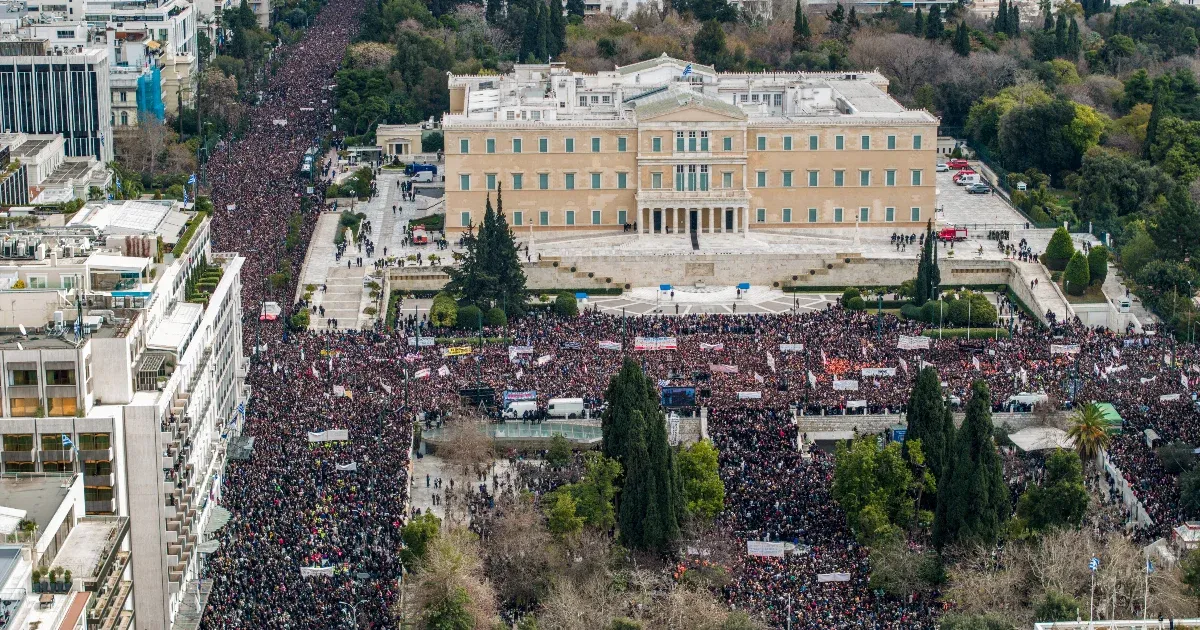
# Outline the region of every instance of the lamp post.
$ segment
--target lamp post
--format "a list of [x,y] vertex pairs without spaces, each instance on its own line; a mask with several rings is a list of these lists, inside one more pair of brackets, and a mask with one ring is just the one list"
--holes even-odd
[[348,608],[351,614],[349,616],[351,620],[352,626],[355,630],[359,628],[357,621],[357,606],[367,602],[366,598],[355,602],[351,602],[339,601],[338,603],[342,606]]

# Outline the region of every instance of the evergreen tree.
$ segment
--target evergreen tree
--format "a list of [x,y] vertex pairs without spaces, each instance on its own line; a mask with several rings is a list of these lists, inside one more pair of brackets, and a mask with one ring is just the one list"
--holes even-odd
[[861,24],[857,15],[856,8],[852,5],[847,16],[847,25],[849,29],[855,29],[861,26]]
[[1155,89],[1152,104],[1152,110],[1147,124],[1146,135],[1142,150],[1142,157],[1150,160],[1152,148],[1157,140],[1158,132],[1165,107],[1162,101],[1162,89]]
[[958,25],[954,35],[953,48],[958,55],[966,57],[970,55],[971,49],[971,37],[969,32],[969,28],[964,22],[960,22]]
[[1054,29],[1055,25],[1055,21],[1052,12],[1052,8],[1049,0],[1042,0],[1038,3],[1044,17],[1043,28],[1043,32],[1048,32]]
[[723,61],[726,54],[726,41],[725,34],[719,22],[715,20],[706,21],[693,39],[693,50],[696,61],[705,65],[718,66],[723,65]]
[[549,54],[557,58],[562,52],[566,45],[566,19],[563,8],[562,0],[549,0],[549,14],[551,37]]
[[[568,17],[575,17],[582,19],[585,13],[585,5],[584,0],[568,0],[566,7]],[[565,44],[565,38],[564,40],[564,46]]]
[[935,237],[932,226],[932,218],[927,223],[927,229],[918,266],[917,277],[914,283],[914,305],[921,306],[938,295],[940,284],[940,271],[937,265]]
[[918,6],[915,11],[914,16],[913,35],[920,37],[924,36],[925,29],[924,18],[921,7]]
[[984,545],[993,545],[1011,514],[1008,486],[1004,482],[1001,463],[993,438],[990,392],[985,381],[974,381],[963,424],[955,435],[952,449],[938,483],[938,493],[933,535],[935,545],[940,549],[955,543],[980,543]]
[[792,41],[793,53],[808,50],[811,43],[811,37],[812,35],[809,21],[803,10],[804,4],[802,0],[797,0],[795,7],[795,15],[793,29],[793,37]]
[[487,22],[492,25],[497,25],[503,19],[503,0],[486,0],[486,4],[485,17]]
[[930,9],[927,17],[925,38],[936,41],[940,39],[944,31],[944,24],[942,19],[940,6],[935,4]]
[[503,210],[502,197],[502,189],[498,188],[496,215],[494,222],[494,228],[489,234],[489,265],[496,278],[492,300],[492,306],[501,306],[507,315],[519,317],[525,315],[526,281],[515,239]]
[[536,45],[536,55],[539,62],[546,62],[550,54],[553,38],[549,15],[550,11],[548,6],[539,0],[537,12],[538,23]]
[[535,62],[537,57],[538,17],[538,13],[542,3],[538,0],[534,0],[531,7],[530,5],[524,13],[524,28],[519,53],[520,60],[524,62],[532,58]]
[[1067,42],[1066,57],[1072,60],[1076,60],[1081,52],[1081,38],[1078,24],[1076,20],[1072,18],[1069,21]]
[[657,413],[659,405],[654,383],[645,377],[640,366],[632,359],[626,358],[620,371],[612,377],[604,399],[608,404],[602,416],[602,434],[603,452],[606,457],[615,460],[628,470],[627,452],[633,425],[632,415],[636,410],[645,416]]
[[525,313],[526,279],[518,257],[514,238],[503,213],[501,191],[497,190],[497,209],[493,208],[489,194],[486,202],[484,218],[480,225],[469,227],[465,237],[466,251],[461,265],[445,269],[451,278],[444,290],[485,311],[495,306],[502,307],[506,313],[519,316]]
[[1009,16],[1006,21],[1007,33],[1011,36],[1017,36],[1020,32],[1020,8],[1014,3],[1010,3],[1009,8]]
[[1006,21],[1008,17],[1008,5],[1007,0],[999,0],[999,4],[997,12],[993,20],[993,32],[998,34],[1007,32]]
[[926,367],[920,370],[910,396],[906,414],[906,420],[908,431],[905,440],[920,440],[923,448],[928,469],[940,483],[954,436],[954,427],[951,415],[945,404],[939,376],[935,368]]
[[1055,51],[1057,55],[1063,55],[1067,50],[1067,32],[1068,28],[1066,14],[1059,12],[1054,28],[1055,44]]

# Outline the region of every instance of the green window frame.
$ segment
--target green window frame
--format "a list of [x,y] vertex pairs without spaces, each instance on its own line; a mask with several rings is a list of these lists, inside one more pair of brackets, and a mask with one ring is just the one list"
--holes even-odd
[[733,150],[732,145],[732,136],[723,136],[723,150],[728,152]]
[[889,187],[894,187],[896,184],[896,170],[890,169],[885,171],[885,185]]
[[819,149],[819,136],[815,135],[809,135],[809,150],[815,151]]
[[460,139],[459,146],[459,154],[469,154],[469,139]]
[[523,213],[522,211],[514,211],[513,216],[513,225],[517,226],[522,225]]
[[591,137],[591,150],[593,153],[597,153],[601,151],[601,137]]
[[543,137],[538,140],[539,153],[548,153],[548,138]]
[[792,223],[792,208],[782,208],[782,223]]
[[789,188],[793,186],[793,171],[782,171],[782,187]]
[[761,223],[766,223],[766,208],[757,208],[756,213],[756,222]]
[[731,189],[733,186],[733,173],[727,171],[722,173],[722,187],[725,189]]
[[549,186],[549,173],[538,173],[539,187],[540,190],[548,190]]
[[910,220],[913,222],[920,222],[920,207],[912,207],[910,214]]
[[591,189],[597,190],[601,188],[601,173],[591,173],[590,176]]
[[521,138],[512,138],[512,153],[517,154],[522,153],[523,146],[523,142]]
[[655,172],[651,174],[651,189],[662,189],[662,172]]
[[920,150],[922,147],[922,136],[918,134],[913,136],[913,150]]
[[885,210],[885,222],[895,222],[895,207],[886,207]]
[[617,223],[620,225],[625,225],[627,222],[627,210],[621,209],[623,210],[618,210],[618,219]]
[[496,173],[486,173],[485,176],[486,185],[486,189],[490,191],[496,189]]
[[460,174],[459,178],[460,180],[460,191],[470,191],[470,174]]
[[760,135],[757,138],[757,151],[765,151],[767,148],[767,140],[766,136]]
[[870,150],[871,146],[871,137],[868,135],[862,135],[860,138],[860,146],[861,150]]
[[816,223],[818,218],[818,208],[808,208],[808,223]]
[[887,150],[895,150],[896,146],[896,135],[887,135]]
[[871,170],[860,170],[860,186],[865,187],[869,187],[871,183]]
[[601,210],[592,210],[591,215],[593,225],[601,225]]
[[756,171],[756,187],[763,188],[767,186],[767,175],[766,171]]
[[839,223],[843,222],[843,208],[834,208],[834,222]]
[[840,187],[844,186],[844,178],[845,170],[834,170],[834,187]]
[[624,136],[620,136],[617,140],[617,148],[618,152],[627,152],[627,142],[628,138]]
[[523,174],[518,173],[514,173],[512,176],[512,190],[522,190],[523,186]]
[[911,172],[911,186],[922,186],[922,170],[918,169],[913,169]]
[[675,148],[676,152],[681,152],[685,151],[685,138],[682,132],[676,132],[676,139]]
[[567,210],[565,214],[566,214],[566,225],[571,226],[575,225],[575,210]]
[[566,138],[564,144],[566,153],[573,153],[575,149],[575,144],[573,138]]
[[485,144],[485,149],[486,153],[491,154],[495,154],[495,138],[487,138]]
[[539,211],[539,222],[541,226],[549,226],[549,212],[545,210]]
[[819,187],[819,171],[815,170],[809,170],[808,173],[808,187]]
[[624,172],[617,172],[617,189],[627,189],[627,178],[628,174]]
[[652,152],[661,152],[662,150],[661,144],[662,138],[657,136],[652,138]]
[[859,216],[859,221],[863,223],[869,222],[870,210],[868,207],[860,207]]
[[789,136],[783,136],[783,148],[785,151],[789,151],[793,150],[793,140],[792,136],[788,135]]
[[462,211],[460,215],[460,227],[465,227],[471,224],[471,219],[469,211]]
[[844,150],[844,135],[835,135],[835,149],[841,151],[839,150]]
[[572,173],[567,173],[564,177],[564,188],[567,190],[574,190],[575,186],[575,175]]

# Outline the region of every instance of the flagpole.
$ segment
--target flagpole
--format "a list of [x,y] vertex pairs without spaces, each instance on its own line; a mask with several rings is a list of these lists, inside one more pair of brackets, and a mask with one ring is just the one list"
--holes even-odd
[[[1144,580],[1143,614],[1142,612],[1143,620],[1149,620],[1148,607],[1148,579],[1151,568],[1151,562],[1147,554],[1145,553]],[[1146,626],[1147,625],[1143,624],[1143,630],[1145,630]]]

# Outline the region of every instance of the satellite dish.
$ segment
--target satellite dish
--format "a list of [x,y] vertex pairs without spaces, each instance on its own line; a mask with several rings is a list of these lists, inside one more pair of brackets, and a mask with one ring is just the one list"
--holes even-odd
[[27,336],[27,334],[26,330],[24,326],[19,324],[18,327],[21,335],[23,336]]

